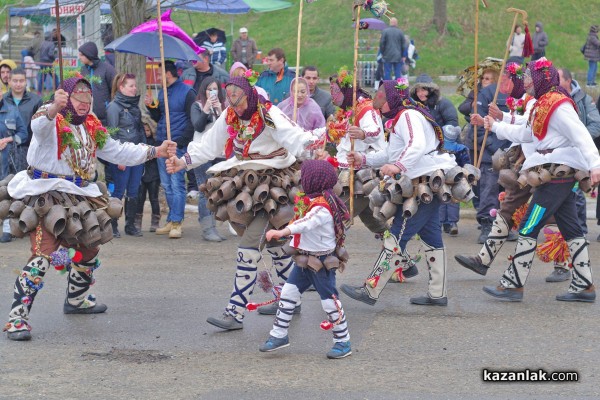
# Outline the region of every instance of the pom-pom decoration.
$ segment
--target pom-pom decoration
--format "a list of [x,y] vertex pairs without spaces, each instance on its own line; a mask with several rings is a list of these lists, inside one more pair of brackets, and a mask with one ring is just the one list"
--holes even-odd
[[272,290],[273,296],[274,294],[274,299],[269,300],[261,303],[249,302],[246,306],[246,310],[250,311],[254,311],[263,306],[269,305],[273,303],[278,302],[281,296],[281,292],[282,288],[281,286],[274,286]]
[[543,230],[545,237],[545,241],[537,246],[536,253],[539,259],[544,262],[553,262],[564,263],[570,259],[570,254],[568,246],[561,233],[547,227]]
[[274,286],[271,276],[270,272],[266,270],[265,270],[258,272],[257,280],[257,284],[259,288],[265,292],[268,292],[272,290]]
[[334,326],[338,325],[342,322],[343,318],[343,313],[339,302],[336,295],[332,295],[332,297],[338,313],[338,319],[334,321],[326,320],[322,321],[320,324],[320,328],[327,331],[327,330],[331,330]]
[[492,218],[496,218],[498,210],[494,208],[495,209],[490,209],[489,213]]
[[393,273],[391,277],[392,280],[401,283],[405,281],[406,279],[403,274],[403,269],[401,268],[397,268]]
[[369,278],[366,280],[366,284],[370,286],[371,288],[375,288],[377,285],[380,277],[379,276],[376,276]]

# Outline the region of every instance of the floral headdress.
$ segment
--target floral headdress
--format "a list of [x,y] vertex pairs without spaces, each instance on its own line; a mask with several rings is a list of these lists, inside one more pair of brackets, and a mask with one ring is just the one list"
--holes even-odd
[[395,88],[402,91],[407,90],[409,87],[409,82],[405,77],[401,77],[396,80]]
[[258,72],[251,69],[247,69],[242,76],[247,80],[251,87],[254,87],[257,82],[259,77],[259,73]]
[[353,83],[353,75],[349,72],[347,67],[343,65],[338,71],[337,78],[337,82],[340,87],[341,88],[345,88],[352,87]]
[[547,80],[551,79],[550,78],[550,69],[553,65],[552,62],[544,57],[542,57],[534,62],[533,69],[536,71],[542,70],[544,73]]
[[520,79],[523,79],[524,71],[522,65],[517,63],[511,63],[507,65],[506,70],[509,74],[515,76]]

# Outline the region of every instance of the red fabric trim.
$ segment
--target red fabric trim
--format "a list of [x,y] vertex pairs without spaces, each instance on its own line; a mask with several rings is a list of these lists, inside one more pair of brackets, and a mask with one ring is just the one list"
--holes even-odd
[[[326,208],[333,217],[333,213],[329,205],[323,196],[319,196],[311,200],[309,207],[306,212],[308,213],[309,211],[318,206]],[[300,244],[301,235],[302,234],[298,233],[293,235],[292,243],[292,247],[297,248]],[[297,219],[293,219],[292,222],[296,222],[301,221],[307,217],[305,215],[303,218]]]
[[362,118],[368,111],[372,111],[376,112],[372,105],[372,100],[365,100],[356,104],[356,116],[354,119],[354,125],[359,128],[359,123]]
[[577,107],[572,99],[558,92],[551,91],[545,94],[539,99],[535,105],[535,110],[531,111],[530,122],[533,115],[533,122],[531,124],[534,135],[538,140],[542,140],[545,138],[551,117],[555,110],[562,104],[568,102],[574,107],[575,111],[577,111]]

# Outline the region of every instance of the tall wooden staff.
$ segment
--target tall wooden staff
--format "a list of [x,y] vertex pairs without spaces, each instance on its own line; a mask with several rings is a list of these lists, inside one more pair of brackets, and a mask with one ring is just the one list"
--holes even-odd
[[[60,82],[64,81],[63,80],[63,64],[62,49],[62,45],[60,25],[60,20],[59,1],[55,0],[56,25],[57,38],[58,44],[58,52],[59,74]],[[54,88],[55,80],[53,75],[53,86]]]
[[[477,114],[478,81],[478,43],[479,21],[479,0],[475,0],[475,22],[474,45],[474,74],[475,78],[473,92],[474,95],[473,100],[473,114]],[[473,136],[474,162],[478,159],[478,138],[477,131],[478,127],[475,125],[473,125],[473,132],[476,132]]]
[[[358,6],[357,9],[354,40],[354,52],[353,75],[353,82],[352,86],[353,92],[353,119],[356,118],[357,92],[358,56],[359,39],[360,17],[360,12],[362,7]],[[353,225],[354,199],[354,167],[350,165],[349,200],[350,224]],[[351,146],[351,152],[354,152],[354,139],[350,138]]]
[[[301,38],[302,24],[303,10],[303,6],[304,0],[300,0],[300,5],[298,21],[297,46],[296,57],[296,67],[295,72],[297,77],[299,76],[300,58]],[[297,111],[298,107],[297,103],[298,93],[298,82],[297,80],[294,86],[294,98],[293,117],[293,121],[296,122],[297,120]]]
[[[515,29],[519,15],[522,15],[524,25],[528,24],[527,23],[527,13],[526,11],[514,8],[508,8],[506,11],[510,13],[515,13],[510,35],[507,43],[498,81],[494,97],[492,103],[496,103],[499,92],[502,75],[505,68],[509,52],[510,47],[512,43],[513,38]],[[481,148],[482,150],[476,165],[478,169],[481,164],[483,156],[486,141],[489,133],[489,129],[486,129],[484,135]]]
[[157,20],[160,52],[162,84],[163,94],[164,107],[166,122],[166,128],[167,140],[171,140],[171,136],[170,119],[168,98],[165,68],[165,62],[163,40],[163,36],[161,16],[161,10],[160,1],[157,1]]

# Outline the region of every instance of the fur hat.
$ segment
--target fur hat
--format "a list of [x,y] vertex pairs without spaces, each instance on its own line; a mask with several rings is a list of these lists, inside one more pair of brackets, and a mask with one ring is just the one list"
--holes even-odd
[[157,128],[157,123],[151,118],[150,114],[146,113],[142,113],[142,124],[148,126],[152,134],[152,136],[155,136]]

